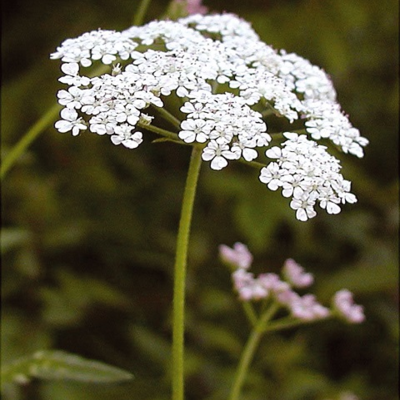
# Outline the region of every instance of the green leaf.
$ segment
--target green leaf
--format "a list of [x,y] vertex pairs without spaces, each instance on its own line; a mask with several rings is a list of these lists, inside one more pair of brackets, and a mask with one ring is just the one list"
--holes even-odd
[[133,375],[121,369],[96,361],[86,359],[80,356],[57,350],[46,350],[34,353],[32,356],[19,359],[9,365],[3,366],[1,374],[1,385],[13,382],[18,383],[28,383],[30,379],[35,378],[50,380],[67,380],[96,383],[110,383],[133,379]]
[[30,234],[27,230],[18,228],[3,228],[1,231],[1,253],[3,254],[9,250],[22,245],[26,243],[30,238]]
[[355,293],[369,295],[373,293],[395,291],[398,280],[398,268],[395,263],[379,264],[372,265],[361,261],[359,264],[339,271],[331,275],[324,281],[320,279],[317,291],[317,297],[324,301],[328,300],[333,293],[344,287]]

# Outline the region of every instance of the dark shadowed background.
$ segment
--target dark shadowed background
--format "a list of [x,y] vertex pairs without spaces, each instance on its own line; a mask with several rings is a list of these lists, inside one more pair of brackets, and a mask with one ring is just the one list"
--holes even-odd
[[[353,123],[370,142],[363,159],[341,154],[343,170],[360,202],[345,206],[339,215],[329,216],[323,212],[307,223],[296,221],[287,200],[258,183],[257,171],[235,164],[220,172],[213,171],[204,163],[195,206],[187,283],[187,400],[225,400],[238,358],[250,329],[232,289],[229,271],[218,261],[217,246],[243,241],[255,255],[254,272],[277,272],[286,258],[292,257],[317,277],[313,290],[326,305],[335,291],[346,287],[354,292],[356,301],[365,306],[366,322],[355,327],[334,320],[265,337],[253,363],[244,400],[336,400],[341,392],[352,391],[362,400],[397,400],[398,350],[398,3],[394,0],[304,0],[224,1],[205,2],[211,11],[235,13],[248,20],[266,43],[299,54],[328,71],[338,92],[338,98]],[[147,141],[134,151],[112,145],[101,137],[87,133],[75,138],[57,133],[52,126],[45,130],[8,174],[2,185],[2,359],[4,363],[45,348],[62,349],[130,370],[137,378],[124,385],[98,385],[36,381],[3,394],[6,400],[98,400],[119,399],[160,400],[169,399],[170,325],[174,251],[181,201],[190,152],[186,147]],[[48,57],[63,40],[97,28],[121,30],[131,26],[139,1],[83,1],[13,0],[2,5],[2,155],[55,103],[60,64]],[[168,2],[159,0],[151,3],[146,22],[163,14]]]

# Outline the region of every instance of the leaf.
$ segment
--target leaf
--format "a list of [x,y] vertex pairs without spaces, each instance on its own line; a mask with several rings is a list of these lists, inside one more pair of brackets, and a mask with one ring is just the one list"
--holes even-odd
[[335,292],[340,289],[345,287],[355,293],[369,295],[373,293],[395,291],[398,280],[398,274],[397,265],[394,263],[390,263],[370,265],[366,263],[362,262],[357,265],[339,271],[333,274],[327,279],[324,281],[321,280],[318,286],[317,295],[321,300],[326,300]]
[[66,270],[61,270],[56,273],[57,286],[43,287],[39,289],[44,306],[43,313],[45,320],[53,325],[60,326],[67,326],[75,323],[82,319],[89,308],[95,304],[101,304],[110,307],[122,308],[129,304],[129,300],[126,296],[106,282],[103,282],[97,279],[88,277],[76,276],[72,273]]
[[159,365],[161,364],[164,365],[170,362],[171,356],[170,344],[168,340],[160,334],[155,332],[150,329],[143,326],[137,325],[133,325],[130,329],[130,334],[133,339],[135,344],[146,354],[146,359],[149,359]]
[[20,246],[24,244],[31,238],[30,234],[27,230],[18,228],[3,228],[1,231],[1,253],[3,254],[9,250],[16,247]]
[[9,365],[3,366],[1,374],[1,381],[2,385],[13,382],[20,383],[28,383],[30,379],[35,378],[50,380],[67,380],[96,383],[110,383],[133,379],[133,375],[128,372],[101,362],[86,359],[80,356],[57,350],[45,350],[34,353],[32,356],[19,359]]
[[288,212],[289,208],[285,201],[280,194],[271,192],[257,182],[256,185],[250,184],[247,185],[246,192],[252,195],[241,196],[238,200],[235,212],[235,216],[236,222],[240,230],[247,239],[247,245],[255,251],[261,250],[267,248],[271,241],[272,234],[274,230]]
[[234,354],[235,356],[240,355],[243,345],[239,339],[236,332],[227,327],[221,327],[211,323],[196,323],[196,331],[192,333],[197,335],[198,340],[201,340],[203,346],[208,348],[212,348],[217,350],[222,351],[229,355]]

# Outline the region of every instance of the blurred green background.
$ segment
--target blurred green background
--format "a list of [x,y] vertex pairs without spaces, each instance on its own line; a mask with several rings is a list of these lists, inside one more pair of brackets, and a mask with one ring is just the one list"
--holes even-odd
[[[341,392],[351,391],[364,400],[397,400],[398,359],[398,2],[394,0],[369,1],[359,0],[266,0],[204,2],[212,11],[236,13],[248,20],[266,43],[299,54],[325,69],[333,79],[340,102],[355,126],[370,140],[364,159],[341,155],[344,176],[353,182],[352,187],[360,202],[345,206],[341,214],[330,217],[323,212],[307,223],[296,221],[287,200],[258,183],[257,171],[235,164],[218,173],[203,165],[195,207],[187,282],[187,400],[225,400],[240,352],[250,330],[232,290],[229,272],[217,259],[217,245],[244,241],[255,255],[254,272],[278,272],[285,258],[292,257],[316,276],[314,291],[325,305],[335,291],[345,287],[353,291],[357,302],[365,306],[366,322],[356,326],[331,321],[266,337],[255,357],[243,400],[313,400],[338,399]],[[62,349],[130,370],[137,377],[129,384],[103,385],[35,381],[23,387],[9,387],[2,397],[6,400],[48,400],[169,399],[172,273],[177,228],[190,148],[167,143],[151,144],[149,140],[133,151],[112,145],[104,138],[86,133],[76,138],[58,133],[50,126],[18,161],[2,184],[2,301],[1,352],[3,364],[45,348]],[[2,4],[2,155],[54,104],[58,88],[59,62],[48,57],[63,40],[97,28],[122,30],[130,26],[139,2],[123,0],[103,1],[81,1],[16,0]],[[145,21],[159,17],[166,10],[167,1],[152,1]]]

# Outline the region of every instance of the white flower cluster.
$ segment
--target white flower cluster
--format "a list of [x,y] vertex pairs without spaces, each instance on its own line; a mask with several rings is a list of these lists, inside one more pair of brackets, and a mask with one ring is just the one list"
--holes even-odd
[[333,305],[332,310],[320,304],[314,295],[308,294],[301,296],[292,289],[297,288],[305,288],[309,286],[313,283],[313,278],[312,274],[305,272],[303,268],[292,259],[286,259],[282,270],[283,280],[276,274],[272,273],[259,274],[256,278],[253,273],[248,272],[252,262],[253,258],[252,254],[244,244],[240,243],[235,243],[232,249],[225,245],[219,245],[219,251],[221,259],[235,269],[232,275],[235,290],[237,291],[241,300],[246,301],[265,299],[271,298],[283,307],[285,307],[293,318],[306,321],[311,321],[326,318],[330,316],[335,315],[351,323],[361,323],[365,318],[363,311],[363,307],[353,303],[352,293],[345,289],[338,291],[334,296],[332,301]]
[[[63,107],[61,118],[54,127],[61,132],[71,132],[74,136],[87,129],[99,135],[109,135],[113,144],[135,149],[143,140],[143,133],[136,128],[146,129],[143,125],[151,123],[151,113],[164,106],[166,96],[174,95],[182,102],[178,138],[185,142],[203,146],[202,158],[216,171],[228,166],[228,161],[242,159],[250,163],[259,156],[257,149],[265,149],[273,140],[268,132],[265,118],[270,112],[291,124],[295,120],[304,121],[304,134],[297,139],[289,133],[280,155],[276,147],[267,151],[266,156],[279,159],[262,169],[260,180],[273,190],[282,187],[284,196],[293,198],[290,206],[296,210],[298,219],[305,220],[316,215],[313,207],[316,202],[330,213],[340,212],[339,203],[354,202],[356,197],[349,194],[350,185],[339,173],[339,162],[327,154],[324,148],[316,143],[321,139],[329,139],[345,152],[361,157],[367,141],[342,113],[331,81],[324,71],[297,55],[278,52],[260,40],[249,24],[232,14],[214,15],[195,14],[177,21],[154,21],[141,27],[132,27],[122,32],[99,30],[86,33],[75,39],[67,39],[50,57],[54,59],[61,59],[63,76],[58,80],[69,87],[58,92],[58,101]],[[114,64],[108,73],[101,73],[94,77],[81,74],[81,67],[88,67],[97,62],[108,66]],[[313,140],[306,140],[307,132]]]
[[227,160],[236,160],[242,157],[247,161],[251,161],[257,158],[258,154],[254,147],[264,147],[271,141],[271,137],[266,131],[266,125],[262,120],[260,114],[252,110],[241,97],[235,97],[232,93],[218,94],[214,95],[206,91],[197,92],[192,101],[186,102],[181,111],[188,114],[188,119],[183,121],[181,125],[182,130],[178,136],[187,143],[198,142],[207,144],[203,150],[203,160],[211,162],[211,169],[219,170],[227,166]]
[[294,133],[286,132],[284,136],[287,140],[282,144],[282,148],[278,147],[272,147],[266,151],[267,157],[278,160],[261,169],[260,181],[266,184],[271,191],[282,187],[282,196],[292,198],[290,205],[292,209],[296,210],[296,216],[298,220],[304,221],[315,216],[316,212],[314,206],[318,202],[320,207],[324,209],[330,214],[338,214],[341,210],[339,204],[347,202],[352,203],[356,202],[356,196],[350,192],[351,181],[346,181],[339,172],[341,167],[339,161],[328,153],[325,146],[319,145],[314,141],[308,140],[306,136]]

